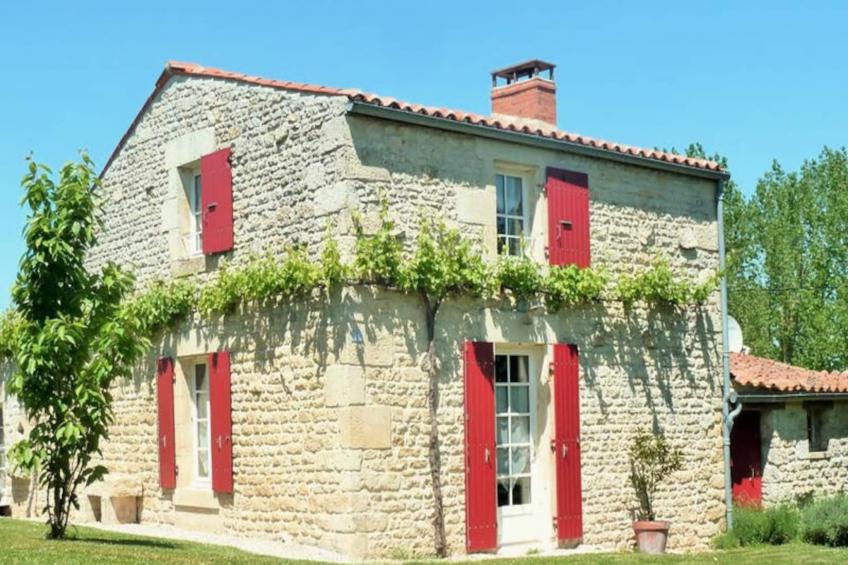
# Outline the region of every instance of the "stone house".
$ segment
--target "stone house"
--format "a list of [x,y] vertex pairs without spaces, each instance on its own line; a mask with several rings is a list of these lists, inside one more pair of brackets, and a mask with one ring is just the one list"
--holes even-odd
[[[406,103],[362,92],[258,78],[184,63],[169,63],[103,170],[104,228],[90,263],[93,269],[109,260],[132,265],[142,284],[165,277],[213,278],[224,260],[241,263],[253,252],[278,252],[295,242],[318,254],[328,228],[349,256],[354,240],[351,212],[373,221],[383,197],[406,242],[413,242],[422,216],[439,217],[479,240],[488,259],[524,251],[540,263],[592,265],[615,275],[637,272],[664,256],[679,276],[702,281],[719,268],[716,196],[726,175],[716,163],[596,140],[557,129],[553,65],[534,61],[493,73],[491,116]],[[423,307],[415,297],[366,287],[347,287],[338,294],[274,307],[249,307],[217,320],[197,316],[157,342],[145,368],[114,391],[117,419],[103,453],[110,478],[86,491],[83,519],[154,523],[311,544],[356,557],[383,557],[399,550],[427,555],[433,551],[433,504],[428,459],[427,375],[420,366],[426,347]],[[639,429],[660,429],[684,452],[685,468],[662,486],[657,513],[673,522],[671,549],[705,549],[723,521],[720,304],[717,291],[700,309],[625,309],[611,300],[551,314],[490,301],[454,300],[442,307],[437,338],[442,375],[438,421],[447,541],[450,553],[577,544],[623,549],[632,543],[628,446]],[[10,479],[12,513],[32,515],[38,495],[24,476]],[[24,426],[8,421],[7,443],[20,436]]]
[[810,370],[743,353],[731,353],[731,374],[741,409],[734,422],[731,437],[733,497],[736,502],[744,504],[770,504],[799,501],[811,496],[825,496],[845,492],[848,487],[848,374]]

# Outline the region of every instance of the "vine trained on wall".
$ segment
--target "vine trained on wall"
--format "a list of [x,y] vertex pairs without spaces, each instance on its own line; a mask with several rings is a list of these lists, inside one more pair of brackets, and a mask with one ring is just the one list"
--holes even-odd
[[[552,266],[546,269],[528,257],[500,257],[495,264],[486,263],[478,246],[455,229],[431,220],[422,221],[414,252],[406,254],[387,209],[383,204],[378,230],[371,234],[366,233],[359,218],[354,221],[356,237],[353,262],[343,263],[337,242],[328,233],[319,260],[312,261],[304,247],[293,246],[286,249],[281,260],[269,253],[253,255],[241,266],[223,263],[214,278],[204,284],[185,279],[155,280],[124,306],[127,317],[134,319],[139,331],[150,337],[185,319],[194,311],[206,316],[232,313],[240,304],[261,303],[304,296],[315,290],[345,285],[368,284],[407,293],[416,293],[423,289],[433,295],[451,294],[486,299],[510,299],[519,303],[542,302],[551,314],[570,307],[610,300],[620,302],[628,308],[639,302],[652,306],[684,307],[703,304],[718,286],[718,273],[701,284],[677,277],[666,260],[658,259],[651,267],[636,274],[624,274],[613,282],[604,269]],[[0,356],[9,358],[15,342],[17,315],[10,309],[0,319]]]

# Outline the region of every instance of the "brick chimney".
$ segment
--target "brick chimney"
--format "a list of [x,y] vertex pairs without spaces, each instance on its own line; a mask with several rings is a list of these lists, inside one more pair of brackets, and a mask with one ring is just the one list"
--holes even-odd
[[[556,127],[556,89],[554,79],[554,65],[540,60],[532,60],[492,72],[492,89],[491,93],[492,113],[541,121]],[[545,71],[549,72],[546,79],[542,75]]]

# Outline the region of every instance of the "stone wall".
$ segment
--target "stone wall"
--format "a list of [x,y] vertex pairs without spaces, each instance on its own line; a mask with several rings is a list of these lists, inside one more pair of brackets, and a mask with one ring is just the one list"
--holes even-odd
[[[177,77],[160,93],[103,177],[105,227],[89,264],[95,268],[110,259],[133,265],[141,283],[175,274],[172,227],[177,220],[174,172],[182,165],[196,161],[202,153],[226,146],[232,147],[234,206],[234,251],[225,257],[238,263],[257,251],[281,253],[286,245],[305,244],[317,252],[328,231],[350,249],[354,240],[350,211],[364,212],[366,222],[376,219],[380,197],[385,197],[408,242],[412,242],[423,215],[442,217],[480,238],[488,255],[495,256],[495,173],[505,171],[527,177],[529,191],[529,225],[533,256],[543,263],[546,240],[546,202],[541,190],[546,166],[582,171],[590,175],[592,263],[619,273],[650,265],[656,257],[666,257],[682,275],[700,279],[714,273],[718,262],[713,182],[575,155],[344,114],[344,98],[301,94],[219,80]],[[206,258],[200,270],[203,277],[216,270],[219,258]]]
[[[347,290],[329,301],[319,295],[300,305],[242,313],[217,322],[196,322],[157,346],[156,354],[183,358],[223,348],[232,351],[233,430],[235,494],[201,497],[190,485],[162,493],[159,489],[156,435],[156,401],[153,356],[132,382],[123,383],[115,390],[116,421],[104,454],[114,485],[141,480],[141,521],[313,544],[355,555],[386,556],[399,549],[421,553],[432,552],[431,497],[427,456],[427,378],[418,366],[427,346],[421,331],[423,312],[415,298],[362,288]],[[497,303],[463,302],[449,303],[441,314],[438,346],[443,368],[440,420],[448,538],[452,552],[464,552],[464,493],[463,400],[461,344],[464,339],[495,341],[496,347],[519,343],[538,354],[544,368],[551,354],[549,344],[558,341],[576,343],[581,351],[581,433],[585,543],[610,548],[625,548],[630,542],[630,509],[636,504],[628,480],[627,447],[637,429],[662,428],[684,452],[685,468],[666,483],[657,500],[658,515],[673,520],[672,549],[702,549],[717,531],[723,510],[718,372],[712,351],[697,344],[711,339],[710,319],[696,314],[681,317],[669,312],[627,317],[614,308],[588,307],[526,323],[526,315]],[[547,369],[539,371],[539,385],[540,445],[545,446],[553,417]],[[535,455],[552,471],[554,463],[544,448]],[[553,508],[551,486],[541,502]],[[660,340],[646,342],[646,329]],[[688,336],[698,337],[687,351]]]
[[[104,454],[115,484],[139,483],[140,520],[314,544],[358,556],[386,556],[398,550],[426,553],[432,551],[431,498],[427,452],[427,379],[419,365],[425,348],[421,302],[413,297],[360,288],[258,311],[251,308],[220,321],[195,319],[159,343],[134,380],[115,387],[116,421]],[[305,95],[211,79],[176,78],[161,92],[104,177],[105,227],[90,264],[94,269],[109,259],[134,266],[141,282],[193,273],[202,280],[215,273],[218,257],[187,266],[174,251],[175,168],[196,159],[198,151],[232,146],[235,248],[228,258],[237,262],[262,249],[277,253],[287,244],[304,243],[318,252],[328,225],[347,253],[353,246],[351,210],[362,211],[367,225],[373,225],[382,195],[409,244],[413,241],[421,216],[442,217],[480,240],[488,257],[495,256],[495,172],[515,172],[527,178],[533,257],[544,263],[546,212],[541,187],[547,165],[581,171],[590,175],[592,262],[616,275],[648,266],[661,255],[683,276],[701,280],[717,269],[714,185],[708,181],[582,157],[344,114],[344,98]],[[536,431],[539,465],[550,474],[554,464],[546,445],[551,433],[552,413],[547,368],[553,342],[575,342],[580,349],[582,457],[585,543],[619,549],[631,544],[630,513],[635,501],[628,479],[627,448],[638,429],[661,429],[684,450],[685,468],[664,485],[657,502],[658,515],[673,520],[671,549],[704,549],[718,530],[723,515],[720,410],[719,318],[716,295],[700,311],[623,311],[615,304],[579,308],[533,319],[505,304],[460,301],[447,304],[439,315],[438,339],[443,375],[439,427],[442,440],[445,506],[450,551],[461,554],[465,549],[462,363],[460,353],[463,340],[488,340],[500,347],[518,347],[535,358],[539,420]],[[158,487],[154,356],[194,357],[220,348],[231,350],[235,492],[227,497],[196,493],[189,485],[162,494]],[[548,517],[555,511],[551,481],[537,499]],[[553,529],[540,535],[551,542]]]
[[825,496],[845,492],[848,487],[848,406],[843,402],[836,402],[825,411],[823,432],[828,441],[827,452],[810,452],[807,431],[807,416],[802,402],[791,402],[773,409],[764,409],[761,416],[761,424],[763,467],[763,500],[766,505],[784,502],[793,502],[809,496]]
[[[327,125],[343,119],[344,98],[307,95],[210,79],[177,77],[160,93],[103,177],[104,226],[89,264],[95,269],[108,260],[133,265],[141,283],[178,274],[172,234],[177,217],[178,167],[191,165],[205,152],[224,147],[232,147],[234,205],[235,261],[245,258],[251,253],[265,250],[280,251],[287,244],[321,242],[326,222],[315,214],[314,199],[317,188],[334,182],[338,148],[323,131]],[[200,264],[201,277],[215,270],[218,262],[214,257]]]
[[[31,516],[38,512],[42,509],[44,502],[43,494],[31,488],[32,484],[30,478],[19,473],[13,473],[11,463],[7,457],[5,461],[5,468],[0,470],[0,506],[7,506],[13,509],[13,514]],[[0,403],[3,409],[3,420],[5,448],[7,452],[15,442],[23,438],[28,431],[29,427],[22,409],[15,397],[10,395],[6,389],[5,382],[12,371],[12,366],[7,362],[3,362],[0,366]]]

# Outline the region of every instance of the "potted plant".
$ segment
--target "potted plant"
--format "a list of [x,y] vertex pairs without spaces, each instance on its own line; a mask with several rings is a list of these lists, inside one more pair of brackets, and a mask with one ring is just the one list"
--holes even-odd
[[657,521],[654,509],[654,496],[659,485],[668,475],[680,469],[682,465],[682,454],[679,449],[671,447],[663,435],[658,433],[640,432],[635,438],[630,450],[630,480],[635,490],[639,505],[635,512],[633,525],[637,546],[640,551],[651,554],[664,554],[670,523],[666,521]]

